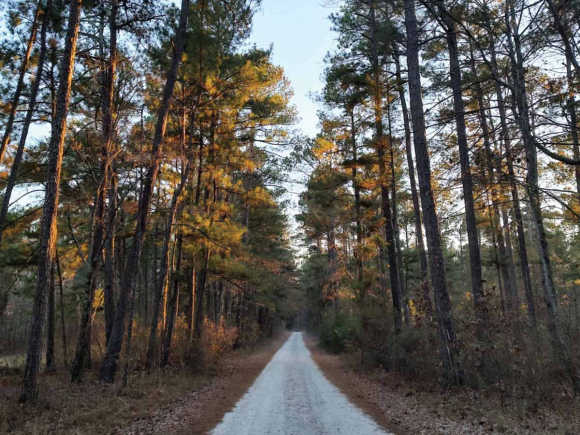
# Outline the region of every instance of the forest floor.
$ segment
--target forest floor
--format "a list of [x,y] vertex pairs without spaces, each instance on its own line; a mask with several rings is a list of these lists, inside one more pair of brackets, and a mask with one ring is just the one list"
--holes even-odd
[[377,367],[361,366],[360,355],[337,355],[331,354],[320,348],[316,337],[304,335],[305,339],[314,359],[327,378],[337,386],[351,401],[362,409],[384,427],[396,435],[446,435],[497,434],[539,434],[580,435],[580,405],[577,400],[571,400],[564,406],[557,407],[551,406],[540,407],[537,403],[529,403],[519,407],[514,404],[506,403],[502,406],[497,394],[463,391],[444,392],[436,386],[403,381],[398,373],[387,373]]
[[17,403],[21,382],[21,371],[14,369],[3,369],[0,373],[0,434],[58,434],[66,435],[95,434],[143,435],[154,434],[204,434],[218,423],[243,395],[288,337],[288,333],[280,333],[274,338],[257,345],[255,349],[243,349],[226,354],[204,369],[201,373],[193,373],[185,368],[172,368],[150,374],[136,373],[130,377],[128,387],[120,393],[117,386],[104,385],[92,380],[96,378],[96,373],[86,373],[86,381],[81,384],[71,384],[68,373],[64,371],[40,375],[39,403],[33,407],[25,407]]

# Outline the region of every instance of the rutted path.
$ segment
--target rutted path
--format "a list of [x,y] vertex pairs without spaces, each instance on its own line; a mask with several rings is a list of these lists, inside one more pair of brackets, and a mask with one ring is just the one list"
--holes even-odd
[[312,358],[300,332],[295,332],[273,358],[250,389],[235,407],[211,433],[215,435],[288,435],[309,434],[316,435],[335,434],[358,435],[389,435],[383,429],[361,410],[354,405],[332,384],[324,376]]

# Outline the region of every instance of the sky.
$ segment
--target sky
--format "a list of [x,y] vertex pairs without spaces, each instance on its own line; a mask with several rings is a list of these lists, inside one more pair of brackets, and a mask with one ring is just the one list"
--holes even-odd
[[[325,0],[263,0],[261,8],[254,17],[252,34],[248,43],[263,48],[273,46],[273,63],[284,68],[286,76],[289,80],[294,91],[293,103],[297,109],[300,120],[296,127],[308,136],[314,137],[318,131],[317,103],[313,102],[310,94],[321,90],[323,86],[321,78],[324,68],[324,56],[335,47],[335,36],[331,30],[331,25],[328,16],[337,9],[324,5]],[[290,206],[286,209],[290,216],[291,233],[295,235],[299,232],[297,223],[294,218],[299,211],[298,202],[298,193],[305,187],[296,183],[290,183],[288,187],[287,197],[290,201]],[[293,178],[296,182],[301,178],[297,173]],[[299,252],[301,247],[294,246]]]
[[266,48],[273,44],[273,63],[284,68],[286,76],[290,81],[295,93],[293,101],[297,108],[301,120],[298,126],[304,133],[310,136],[315,136],[318,130],[317,105],[309,98],[309,93],[318,91],[322,89],[321,75],[324,69],[324,57],[334,46],[334,36],[330,29],[330,22],[327,17],[337,8],[322,5],[325,0],[264,0],[261,9],[254,17],[253,30],[249,43],[254,44],[261,48]]

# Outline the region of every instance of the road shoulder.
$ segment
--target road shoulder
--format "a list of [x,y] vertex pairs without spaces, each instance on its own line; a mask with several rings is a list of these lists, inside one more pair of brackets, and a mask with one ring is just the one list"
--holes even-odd
[[346,395],[349,401],[361,409],[385,430],[396,435],[407,435],[411,433],[405,430],[401,425],[399,420],[393,418],[382,409],[365,387],[358,382],[359,380],[349,372],[345,371],[345,367],[339,356],[328,353],[319,346],[318,339],[305,332],[303,336],[305,344],[311,353],[312,357],[326,378],[344,394]]
[[160,420],[155,418],[141,425],[142,430],[127,433],[138,433],[142,435],[156,434],[160,433],[178,435],[198,435],[207,434],[221,422],[225,414],[231,411],[252,385],[276,353],[288,339],[291,334],[284,332],[265,343],[257,350],[244,352],[224,360],[219,376],[215,377],[202,388],[190,396],[187,396],[170,408],[160,410],[156,413],[161,416]]

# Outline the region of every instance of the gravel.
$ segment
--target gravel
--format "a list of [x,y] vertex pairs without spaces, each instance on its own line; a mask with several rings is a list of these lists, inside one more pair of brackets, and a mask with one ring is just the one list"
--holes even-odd
[[318,435],[333,434],[358,435],[390,435],[354,404],[332,384],[324,376],[312,358],[300,332],[295,332],[273,358],[250,389],[235,407],[211,433],[215,435],[274,435],[314,434]]

